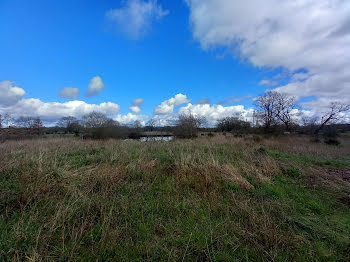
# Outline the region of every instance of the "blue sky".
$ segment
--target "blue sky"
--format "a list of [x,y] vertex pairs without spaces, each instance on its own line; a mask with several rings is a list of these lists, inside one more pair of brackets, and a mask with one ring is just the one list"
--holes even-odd
[[[247,25],[247,20],[234,13],[225,18],[225,9],[234,11],[243,6],[236,7],[231,1],[219,0],[160,1],[145,0],[107,1],[77,0],[73,1],[57,0],[1,0],[0,5],[0,30],[1,34],[0,51],[2,62],[0,66],[0,81],[12,81],[3,83],[3,90],[18,87],[26,91],[20,99],[36,99],[43,103],[52,102],[63,103],[75,100],[98,105],[104,102],[111,102],[120,106],[120,111],[115,114],[107,110],[109,114],[127,115],[130,111],[131,101],[137,98],[144,99],[139,115],[143,116],[142,120],[152,117],[155,107],[178,94],[186,94],[188,101],[181,106],[186,107],[189,101],[192,105],[202,98],[209,98],[212,106],[225,101],[224,107],[243,105],[245,111],[252,107],[254,97],[263,93],[267,88],[279,88],[308,102],[307,108],[314,108],[315,104],[309,102],[329,97],[327,87],[320,87],[319,93],[311,84],[305,84],[311,77],[328,74],[335,66],[322,66],[323,61],[310,61],[302,55],[302,51],[321,53],[315,48],[310,50],[309,46],[293,47],[293,40],[287,44],[274,46],[261,51],[265,43],[251,47],[253,43],[261,41],[260,31],[254,28],[254,18],[251,25]],[[265,33],[266,41],[296,27],[294,23],[296,18],[291,18],[290,24],[273,11],[275,1],[271,0],[271,10],[262,11],[274,21],[287,28],[281,31]],[[100,76],[105,88],[94,96],[86,97],[89,83],[94,76]],[[62,98],[58,94],[63,87],[79,88],[79,97],[72,99]],[[339,10],[328,10],[330,15],[337,13],[340,18],[328,22],[341,26],[343,21]],[[313,1],[307,0],[313,7],[300,6],[300,15],[308,8],[326,8]],[[130,28],[130,21],[141,18],[143,25]],[[146,15],[140,9],[132,10],[135,6],[142,7],[148,4],[149,9]],[[231,24],[242,24],[245,31],[231,28]],[[349,5],[338,1],[334,1],[341,8],[349,8]],[[107,12],[118,12],[118,19],[111,18]],[[0,110],[9,112],[13,108],[0,105]],[[340,98],[344,96],[343,87],[338,92]],[[17,110],[14,115],[27,114]],[[277,51],[269,56],[270,48]],[[343,80],[342,85],[348,86],[349,82]],[[46,118],[53,121],[58,115]],[[309,29],[311,39],[314,26]],[[302,79],[297,78],[301,73],[305,74]],[[343,40],[349,41],[346,32]],[[214,12],[217,16],[208,19]],[[296,55],[295,61],[288,58]],[[228,27],[222,27],[222,23],[227,23]],[[317,68],[316,63],[321,64],[322,68]],[[137,34],[131,30],[141,30]],[[281,5],[286,9],[293,7]],[[328,46],[322,46],[325,52]],[[73,110],[72,114],[80,115]],[[330,42],[330,48],[335,48]],[[42,109],[40,113],[45,117]],[[344,45],[344,41],[338,44]]]

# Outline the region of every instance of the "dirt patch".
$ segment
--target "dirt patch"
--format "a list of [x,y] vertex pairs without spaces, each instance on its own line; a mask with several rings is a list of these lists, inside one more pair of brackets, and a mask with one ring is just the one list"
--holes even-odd
[[350,183],[350,170],[348,169],[329,169],[328,172],[328,174],[335,176],[342,179],[342,180],[346,181]]

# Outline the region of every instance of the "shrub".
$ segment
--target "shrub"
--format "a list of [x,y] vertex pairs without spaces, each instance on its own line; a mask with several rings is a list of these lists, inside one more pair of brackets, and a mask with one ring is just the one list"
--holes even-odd
[[210,133],[208,133],[208,137],[214,137],[215,135],[216,134]]
[[197,137],[199,128],[205,120],[191,114],[187,115],[183,114],[184,115],[180,115],[176,125],[174,129],[174,133],[176,137],[185,138],[193,138]]
[[324,144],[325,143],[329,145],[333,145],[336,146],[340,145],[340,141],[335,138],[327,138],[324,140]]
[[254,135],[253,137],[253,141],[258,143],[259,142],[263,141],[262,140],[262,137],[257,135]]
[[325,131],[324,129],[323,136],[326,138],[334,138],[338,137],[338,134],[336,129],[334,128],[328,127]]
[[267,154],[267,151],[265,147],[262,146],[258,148],[257,152],[261,153],[262,154]]
[[227,117],[218,121],[217,126],[217,130],[224,132],[224,131],[229,132],[241,133],[245,133],[249,131],[251,127],[249,122],[244,121],[242,120],[238,117]]
[[282,168],[282,170],[283,174],[288,176],[291,177],[296,178],[300,176],[301,174],[300,170],[297,168]]

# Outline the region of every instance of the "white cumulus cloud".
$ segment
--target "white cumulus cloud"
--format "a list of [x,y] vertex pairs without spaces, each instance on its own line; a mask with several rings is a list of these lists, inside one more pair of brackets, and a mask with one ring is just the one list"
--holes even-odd
[[92,78],[88,86],[87,94],[85,94],[89,97],[92,96],[99,95],[104,88],[105,90],[105,86],[103,82],[101,77],[100,76],[96,76]]
[[187,96],[180,93],[180,94],[175,95],[174,97],[162,102],[161,104],[155,107],[154,114],[157,115],[171,114],[174,112],[174,108],[179,105],[187,103],[191,102],[190,101],[187,97]]
[[134,113],[139,114],[141,111],[140,107],[136,106],[132,106],[128,108]]
[[248,61],[254,66],[272,68],[284,68],[291,76],[289,85],[281,86],[278,90],[298,96],[315,96],[322,100],[323,97],[328,97],[327,102],[339,99],[350,103],[350,1],[338,0],[234,0],[186,0],[190,10],[190,22],[194,38],[198,40],[204,50],[219,48],[220,52],[224,48]]
[[72,116],[80,118],[84,115],[93,111],[97,111],[112,117],[116,116],[120,109],[118,104],[111,102],[105,102],[98,104],[89,104],[83,101],[69,101],[64,103],[54,102],[44,102],[36,98],[23,98],[25,91],[24,89],[14,86],[12,81],[2,81],[0,84],[0,114],[4,114],[7,113],[14,117],[25,116],[40,117],[47,122],[54,122],[64,116]]
[[148,116],[144,115],[136,115],[131,113],[127,113],[129,114],[123,115],[119,114],[113,119],[119,122],[120,124],[127,125],[132,124],[136,121],[140,121],[142,125],[145,125],[146,121],[148,118]]
[[178,114],[192,114],[199,117],[203,117],[207,120],[208,124],[212,126],[216,124],[218,120],[223,119],[221,118],[228,117],[237,116],[246,121],[252,121],[254,111],[251,107],[246,109],[243,105],[229,106],[216,105],[202,104],[194,104],[189,103],[188,105],[180,108]]
[[139,106],[143,104],[144,103],[144,99],[142,98],[136,98],[138,99],[134,99],[132,102],[134,106]]
[[133,105],[130,107],[128,108],[134,113],[138,114],[142,111],[141,110],[140,106],[143,104],[144,100],[145,99],[139,98],[132,101],[132,103]]
[[1,82],[0,83],[0,106],[7,107],[5,106],[10,106],[17,103],[17,102],[21,100],[25,93],[24,89],[21,88],[14,85],[14,82],[13,82],[6,80]]
[[168,10],[164,10],[160,4],[158,4],[156,0],[150,0],[146,1],[140,0],[127,0],[124,6],[118,9],[112,9],[106,13],[106,17],[111,21],[116,24],[118,30],[125,34],[129,38],[137,40],[147,34],[151,28],[153,23],[160,20],[167,15],[168,15],[169,11]]
[[79,94],[79,89],[74,87],[66,87],[62,88],[59,92],[59,96],[63,98],[76,99],[77,99],[77,98]]
[[120,105],[110,102],[105,102],[98,105],[96,104],[89,104],[83,101],[71,101],[63,103],[55,102],[44,102],[39,99],[30,98],[28,99],[23,99],[19,101],[15,104],[9,107],[5,108],[0,107],[0,112],[5,112],[10,114],[14,117],[25,116],[35,116],[41,117],[44,121],[51,122],[55,122],[60,118],[64,116],[72,116],[80,118],[84,115],[89,113],[93,111],[97,111],[105,114],[109,116],[116,115],[120,109]]

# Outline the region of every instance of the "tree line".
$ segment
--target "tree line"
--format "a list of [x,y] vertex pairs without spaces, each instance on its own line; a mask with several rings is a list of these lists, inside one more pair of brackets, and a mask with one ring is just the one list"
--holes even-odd
[[[16,130],[19,137],[24,136],[42,135],[44,133],[68,133],[87,138],[139,138],[142,132],[148,131],[152,132],[159,131],[163,131],[170,132],[178,137],[187,138],[197,137],[199,130],[242,133],[261,132],[266,133],[293,132],[297,131],[310,134],[317,135],[328,126],[336,123],[340,121],[346,111],[350,110],[350,105],[337,102],[332,102],[325,113],[319,117],[306,117],[301,115],[301,107],[297,105],[295,97],[275,91],[267,91],[255,100],[255,110],[251,121],[247,121],[238,113],[232,116],[222,118],[217,122],[215,127],[208,127],[208,123],[205,117],[199,117],[190,113],[179,115],[177,120],[170,126],[161,126],[157,125],[155,119],[150,119],[143,127],[140,121],[135,121],[132,125],[124,126],[100,112],[92,112],[85,115],[80,119],[70,116],[64,116],[57,123],[55,127],[44,127],[42,120],[38,117],[31,117],[21,116],[15,119],[8,114],[0,115],[0,127],[2,136],[12,132],[16,134]],[[3,132],[6,126],[7,132]]]

